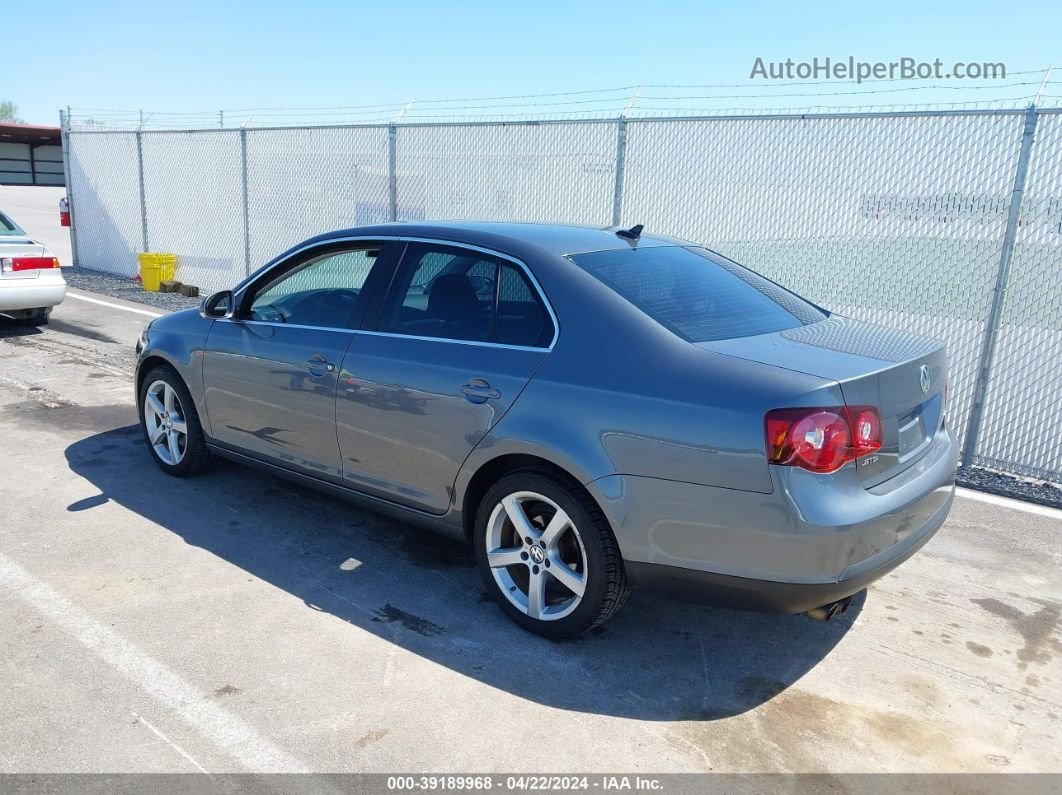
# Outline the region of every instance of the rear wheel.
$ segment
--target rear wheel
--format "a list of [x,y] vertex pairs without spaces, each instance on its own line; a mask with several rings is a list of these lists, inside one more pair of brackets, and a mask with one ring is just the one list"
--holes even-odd
[[605,517],[590,497],[574,483],[537,470],[512,473],[498,481],[484,496],[476,516],[475,544],[478,563],[486,586],[505,613],[524,628],[548,638],[574,638],[605,622],[621,607],[629,591],[619,549]]
[[144,377],[140,398],[142,430],[152,456],[158,466],[169,474],[183,477],[197,474],[205,470],[212,461],[192,398],[185,384],[171,367],[156,367]]
[[21,314],[16,319],[19,324],[25,326],[39,326],[48,324],[51,312],[51,307],[43,308],[30,310],[25,314]]

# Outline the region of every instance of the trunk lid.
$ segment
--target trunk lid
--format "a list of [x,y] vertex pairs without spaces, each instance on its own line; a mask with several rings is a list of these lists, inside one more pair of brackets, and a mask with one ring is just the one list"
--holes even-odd
[[[20,236],[15,237],[0,235],[0,259],[18,257],[38,257],[51,256],[46,247],[28,238]],[[37,279],[41,271],[37,269],[8,272],[4,272],[3,268],[0,268],[0,280],[5,281],[32,279]]]
[[824,321],[772,334],[697,343],[703,349],[825,378],[837,382],[848,406],[874,406],[880,411],[883,428],[883,444],[879,452],[856,460],[857,471],[864,486],[869,488],[899,473],[916,462],[930,447],[932,439],[942,422],[947,375],[946,352],[942,343],[905,332],[834,315]]

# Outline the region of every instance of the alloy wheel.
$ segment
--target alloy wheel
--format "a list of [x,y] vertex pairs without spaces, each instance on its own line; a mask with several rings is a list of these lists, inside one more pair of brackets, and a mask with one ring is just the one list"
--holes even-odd
[[536,492],[521,491],[507,495],[494,507],[486,527],[487,562],[494,579],[501,591],[512,604],[530,618],[545,621],[557,620],[569,615],[578,607],[586,590],[588,566],[586,552],[578,530],[569,516],[557,503]]
[[144,402],[144,421],[149,441],[155,453],[163,463],[173,466],[179,464],[184,457],[187,448],[188,434],[186,417],[178,395],[171,385],[162,380],[155,380],[146,390]]

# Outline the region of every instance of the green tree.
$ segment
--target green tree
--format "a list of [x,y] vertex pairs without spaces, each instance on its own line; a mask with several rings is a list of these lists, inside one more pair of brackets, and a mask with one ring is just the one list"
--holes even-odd
[[24,121],[17,116],[17,105],[10,101],[0,101],[0,122],[5,122],[24,123]]

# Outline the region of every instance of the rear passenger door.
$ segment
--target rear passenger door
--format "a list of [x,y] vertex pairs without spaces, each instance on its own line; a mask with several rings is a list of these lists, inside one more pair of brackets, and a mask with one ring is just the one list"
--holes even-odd
[[489,252],[444,244],[410,243],[380,312],[380,318],[361,331],[342,362],[335,414],[345,483],[355,489],[437,514],[446,512],[457,472],[471,450],[510,407],[551,350],[557,328],[545,301],[523,264]]

